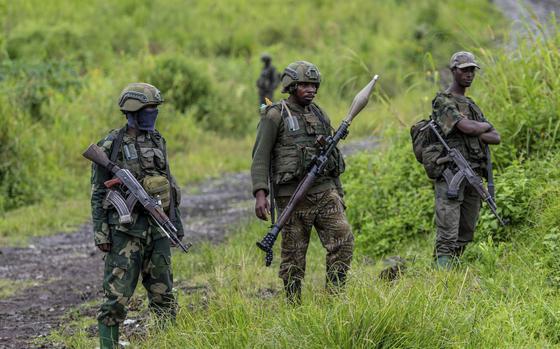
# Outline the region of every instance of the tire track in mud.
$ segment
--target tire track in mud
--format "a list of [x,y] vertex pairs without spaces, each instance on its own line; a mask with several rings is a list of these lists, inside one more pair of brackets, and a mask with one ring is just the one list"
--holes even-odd
[[[55,344],[33,344],[32,341],[46,336],[61,325],[64,315],[81,304],[92,301],[100,301],[103,295],[102,288],[103,254],[92,243],[91,223],[86,223],[73,233],[62,233],[47,237],[33,239],[27,248],[3,247],[0,252],[0,278],[33,284],[8,298],[0,299],[0,348],[54,348]],[[253,199],[251,195],[251,184],[249,172],[226,174],[219,178],[205,181],[191,186],[185,190],[181,202],[181,209],[185,231],[185,241],[196,243],[201,241],[222,242],[237,227],[253,218]],[[377,143],[375,138],[367,138],[346,143],[340,148],[346,156],[362,151],[374,149]]]

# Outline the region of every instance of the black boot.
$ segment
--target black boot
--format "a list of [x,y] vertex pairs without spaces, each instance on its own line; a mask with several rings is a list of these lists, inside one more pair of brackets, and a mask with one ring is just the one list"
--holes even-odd
[[326,287],[329,292],[333,294],[336,294],[340,292],[344,287],[346,283],[346,272],[344,271],[340,271],[334,272],[328,272],[327,274]]
[[296,279],[293,279],[289,280],[284,280],[284,287],[286,294],[287,300],[292,304],[297,305],[301,304],[301,280]]

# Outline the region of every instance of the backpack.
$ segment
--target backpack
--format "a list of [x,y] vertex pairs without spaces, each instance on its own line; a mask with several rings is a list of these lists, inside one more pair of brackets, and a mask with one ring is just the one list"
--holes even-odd
[[438,179],[442,174],[445,169],[445,164],[437,164],[437,160],[444,155],[444,147],[437,139],[433,132],[429,127],[424,127],[428,125],[429,120],[424,119],[417,122],[411,127],[410,132],[412,143],[413,152],[418,162],[422,164],[426,172],[427,176],[431,179]]
[[414,154],[416,158],[419,163],[423,163],[423,152],[425,148],[433,142],[431,132],[432,132],[430,128],[422,129],[428,124],[429,120],[424,119],[417,122],[411,127],[410,132],[411,137],[412,141],[412,146]]

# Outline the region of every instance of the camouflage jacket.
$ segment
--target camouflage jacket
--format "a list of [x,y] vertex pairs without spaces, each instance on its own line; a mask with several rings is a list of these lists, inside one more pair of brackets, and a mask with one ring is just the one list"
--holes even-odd
[[[120,224],[117,211],[105,201],[107,190],[103,183],[112,178],[110,172],[93,163],[91,181],[92,187],[91,200],[94,240],[96,245],[110,242],[109,227],[114,225],[117,230],[136,237],[145,238],[151,232],[158,234],[152,238],[158,238],[164,236],[138,203],[132,212],[133,222],[129,224]],[[115,161],[119,167],[129,169],[136,179],[141,183],[146,176],[167,176],[167,157],[165,149],[165,139],[156,131],[152,133],[143,133],[135,137],[129,135],[125,132],[120,149],[117,154]],[[180,199],[180,190],[174,178],[167,178],[175,195],[175,207],[170,207],[170,210],[175,210],[175,219],[173,223],[178,230],[178,236],[184,235],[179,209]],[[98,144],[110,157],[112,146],[120,130],[116,129],[112,131],[104,138]],[[125,155],[125,146],[127,155]]]
[[[315,141],[318,135],[331,135],[330,122],[327,115],[315,104],[305,107],[284,100],[286,107],[282,108],[282,103],[276,103],[266,108],[262,113],[253,150],[253,160],[251,170],[253,186],[253,194],[262,189],[268,192],[269,168],[272,167],[272,180],[278,196],[291,196],[308,169],[312,159],[317,153],[315,146]],[[338,177],[344,170],[344,160],[337,148],[330,158],[324,175],[318,178],[308,193],[316,193],[336,187],[342,195],[342,189]],[[290,113],[285,109],[289,108]]]
[[432,103],[433,110],[432,119],[437,123],[450,147],[458,149],[469,162],[473,168],[485,169],[487,159],[486,157],[485,146],[478,136],[470,136],[463,133],[455,127],[461,119],[465,118],[481,122],[488,122],[480,109],[473,100],[468,97],[444,92],[439,92],[434,99]]

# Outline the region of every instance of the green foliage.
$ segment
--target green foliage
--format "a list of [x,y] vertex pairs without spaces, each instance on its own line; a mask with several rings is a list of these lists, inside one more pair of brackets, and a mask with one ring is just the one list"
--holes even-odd
[[369,255],[377,256],[391,251],[400,243],[406,241],[412,237],[421,236],[430,232],[432,219],[433,193],[422,168],[416,162],[407,138],[402,134],[388,141],[387,149],[372,156],[364,154],[354,157],[348,172],[343,177],[347,194],[346,198],[348,205],[347,213],[353,227],[360,250]]
[[497,149],[495,156],[499,165],[506,166],[516,159],[524,159],[528,157],[542,157],[559,149],[559,141],[560,121],[557,116],[560,105],[560,78],[557,73],[560,69],[560,52],[556,49],[560,44],[560,27],[548,35],[534,35],[519,43],[519,47],[515,50],[493,54],[486,50],[482,51],[486,63],[473,91],[476,99],[483,107],[489,119],[493,121],[506,141]]
[[74,66],[64,62],[59,62],[53,61],[44,63],[30,64],[24,64],[17,61],[12,62],[7,62],[0,66],[0,75],[5,80],[3,84],[3,92],[11,99],[10,103],[15,103],[15,107],[24,111],[35,121],[41,121],[46,118],[46,122],[52,122],[53,115],[46,115],[46,106],[55,99],[55,95],[60,94],[69,95],[80,88],[81,82]]
[[[292,61],[305,58],[318,65],[325,79],[317,100],[336,122],[343,117],[351,98],[375,72],[382,75],[378,96],[399,96],[413,84],[430,85],[421,71],[428,55],[444,66],[450,52],[472,42],[490,43],[493,30],[477,24],[488,23],[497,28],[500,20],[491,4],[484,0],[473,0],[472,6],[465,7],[455,2],[437,2],[433,0],[375,2],[359,0],[344,1],[327,0],[289,5],[279,2],[254,2],[236,1],[210,5],[207,1],[187,2],[183,0],[126,1],[50,1],[47,5],[36,0],[21,2],[7,2],[0,5],[1,34],[0,39],[0,92],[8,98],[2,102],[2,120],[10,118],[2,128],[0,151],[0,213],[43,200],[47,197],[59,199],[87,189],[88,164],[80,158],[81,150],[124,122],[115,102],[121,90],[128,82],[146,79],[159,87],[168,102],[163,105],[158,123],[175,155],[182,154],[198,159],[214,168],[224,168],[239,161],[223,159],[228,152],[217,148],[209,158],[196,157],[198,139],[211,143],[214,138],[229,138],[220,144],[237,144],[231,148],[237,151],[242,146],[248,155],[250,151],[246,136],[253,135],[258,119],[257,97],[255,81],[261,68],[258,58],[263,51],[271,52],[275,66],[280,70]],[[376,117],[366,117],[356,121],[356,135],[370,135]],[[465,42],[446,41],[441,38],[462,37],[463,27],[476,28]],[[382,116],[387,110],[381,104],[377,109]],[[278,21],[262,20],[273,15]],[[458,11],[464,14],[457,20]]]
[[159,55],[154,60],[154,64],[150,64],[145,67],[142,80],[148,81],[166,93],[164,96],[166,103],[170,103],[179,111],[184,113],[188,107],[198,107],[203,115],[208,112],[208,104],[207,100],[212,93],[209,78],[201,67],[197,67],[184,56],[166,55]]

